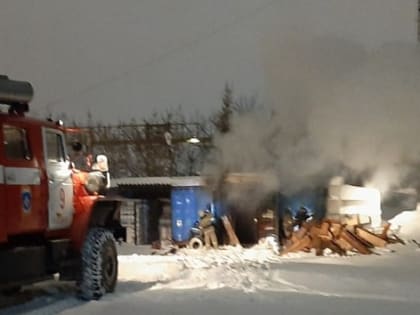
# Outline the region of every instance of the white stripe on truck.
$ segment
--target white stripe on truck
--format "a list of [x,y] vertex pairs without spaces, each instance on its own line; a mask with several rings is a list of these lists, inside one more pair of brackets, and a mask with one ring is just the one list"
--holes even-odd
[[4,183],[10,185],[40,185],[40,170],[37,168],[15,167],[7,167],[1,166],[0,177],[0,183]]
[[4,184],[4,168],[1,164],[0,167],[0,184]]

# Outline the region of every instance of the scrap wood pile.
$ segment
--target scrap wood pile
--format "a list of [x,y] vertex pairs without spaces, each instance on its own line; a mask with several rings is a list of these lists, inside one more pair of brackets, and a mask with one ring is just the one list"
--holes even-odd
[[394,234],[390,233],[390,223],[385,224],[380,233],[375,233],[368,230],[361,225],[349,225],[336,220],[326,219],[320,222],[304,222],[298,230],[293,232],[284,243],[283,249],[280,254],[283,255],[291,252],[304,251],[310,251],[314,249],[317,255],[323,255],[325,249],[329,249],[334,253],[341,255],[345,255],[351,251],[357,252],[364,255],[372,254],[375,247],[384,247],[388,244],[393,243],[400,243],[404,244],[404,242]]

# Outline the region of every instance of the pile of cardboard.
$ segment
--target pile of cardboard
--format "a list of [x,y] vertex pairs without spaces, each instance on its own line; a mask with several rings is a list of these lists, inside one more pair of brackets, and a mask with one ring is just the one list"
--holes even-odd
[[344,223],[340,221],[331,219],[326,219],[319,222],[304,222],[300,228],[292,233],[289,238],[284,241],[284,245],[280,254],[283,255],[291,252],[315,250],[316,255],[323,255],[325,249],[329,249],[334,253],[341,255],[346,255],[349,251],[357,252],[364,255],[368,254],[372,254],[375,247],[384,247],[390,243],[405,243],[394,234],[390,233],[390,223],[385,224],[379,233],[371,231],[361,225]]

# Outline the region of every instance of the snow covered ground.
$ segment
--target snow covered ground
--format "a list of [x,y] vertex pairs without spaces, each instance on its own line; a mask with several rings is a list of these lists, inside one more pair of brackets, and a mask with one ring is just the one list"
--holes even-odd
[[[281,257],[265,246],[258,246],[248,249],[227,247],[219,250],[180,250],[176,254],[162,255],[152,253],[151,247],[135,247],[124,245],[119,248],[119,283],[115,293],[106,296],[99,301],[84,302],[74,298],[74,284],[67,283],[48,282],[29,288],[39,296],[26,303],[0,310],[0,314],[64,314],[68,315],[91,314],[184,314],[229,314],[315,314],[420,314],[420,248],[411,241],[406,245],[393,245],[377,251],[376,255],[365,256],[355,255],[344,257],[334,256],[316,257],[313,253],[297,254]],[[404,216],[411,216],[404,228],[406,239],[412,240],[419,231],[413,228],[418,225],[417,212],[410,212]]]

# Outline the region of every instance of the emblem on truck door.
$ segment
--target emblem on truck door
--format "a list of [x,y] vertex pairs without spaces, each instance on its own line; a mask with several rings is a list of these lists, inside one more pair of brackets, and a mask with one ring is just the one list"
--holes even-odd
[[30,213],[32,206],[32,195],[30,187],[23,187],[22,190],[21,196],[22,204],[22,208],[23,212],[27,214]]

